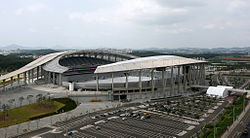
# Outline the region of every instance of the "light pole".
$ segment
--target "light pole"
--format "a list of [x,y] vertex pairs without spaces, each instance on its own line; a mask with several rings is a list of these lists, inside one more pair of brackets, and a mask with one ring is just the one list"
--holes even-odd
[[17,129],[17,134],[19,134],[20,124],[18,124]]
[[235,120],[235,105],[233,105],[233,123]]
[[37,126],[37,130],[39,126],[39,123],[40,119],[36,120]]
[[245,111],[245,97],[243,93],[243,107],[242,111]]
[[216,138],[216,134],[215,136],[216,131],[215,122],[214,125],[214,138]]
[[7,127],[5,127],[5,138],[7,138]]

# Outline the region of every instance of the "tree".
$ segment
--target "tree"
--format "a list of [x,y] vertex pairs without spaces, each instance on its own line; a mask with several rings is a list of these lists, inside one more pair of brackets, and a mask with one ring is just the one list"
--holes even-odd
[[46,100],[46,96],[42,96],[42,101],[45,101]]
[[2,105],[3,113],[3,119],[5,122],[5,117],[6,109],[6,105],[4,104]]
[[31,101],[33,97],[33,95],[29,95],[28,94],[27,99],[29,103],[30,105],[31,103]]
[[51,100],[50,93],[48,91],[47,95],[49,102]]
[[20,106],[22,106],[22,101],[23,103],[24,97],[22,96],[20,97],[19,98]]
[[37,102],[41,102],[42,98],[42,94],[38,94],[37,96],[36,94],[36,98]]
[[8,101],[10,105],[10,109],[12,105],[15,100],[16,99],[9,99]]
[[6,120],[6,116],[8,116],[8,112],[9,106],[8,104],[4,104],[2,105],[3,113],[3,120],[5,121]]

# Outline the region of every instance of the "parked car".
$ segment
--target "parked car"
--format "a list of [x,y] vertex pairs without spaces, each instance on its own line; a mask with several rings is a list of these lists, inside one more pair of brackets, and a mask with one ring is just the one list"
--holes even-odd
[[96,126],[96,130],[100,130],[102,128],[100,126]]
[[69,136],[73,134],[73,133],[74,132],[71,131],[67,132],[67,136],[68,134]]
[[125,117],[122,118],[123,121],[128,119]]

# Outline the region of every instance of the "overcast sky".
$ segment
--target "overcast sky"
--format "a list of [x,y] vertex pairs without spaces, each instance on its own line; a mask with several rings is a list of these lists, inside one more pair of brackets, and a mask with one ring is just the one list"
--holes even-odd
[[193,47],[207,48],[220,47],[241,47],[250,46],[250,0],[0,0],[0,46],[4,46],[12,44],[24,45],[29,47],[42,46],[44,48],[60,45],[68,48],[128,48],[170,48]]

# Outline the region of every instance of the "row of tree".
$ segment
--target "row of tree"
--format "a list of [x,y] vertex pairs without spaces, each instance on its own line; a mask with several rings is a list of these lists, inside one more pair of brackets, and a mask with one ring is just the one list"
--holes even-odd
[[[47,95],[37,94],[36,96],[32,95],[27,95],[25,99],[23,96],[22,96],[18,98],[19,102],[19,106],[22,106],[23,105],[23,101],[26,99],[30,105],[33,102],[31,101],[35,102],[39,102],[49,99],[49,100],[51,99],[50,94],[51,93],[47,93]],[[2,109],[3,113],[3,120],[5,120],[8,115],[8,110],[12,108],[16,108],[17,106],[16,101],[17,103],[16,99],[10,99],[9,98],[8,103],[6,103],[2,104],[0,100],[0,112]],[[35,96],[35,100],[31,100],[34,98]]]

